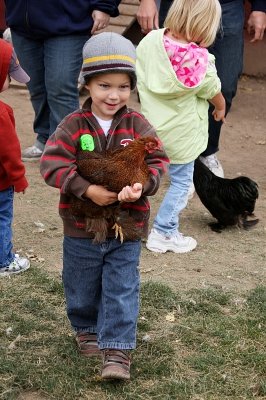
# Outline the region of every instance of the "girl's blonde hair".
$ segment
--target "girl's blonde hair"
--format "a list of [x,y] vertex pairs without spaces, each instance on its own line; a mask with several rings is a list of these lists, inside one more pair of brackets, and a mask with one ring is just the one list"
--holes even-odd
[[169,29],[173,35],[182,37],[189,42],[194,42],[199,44],[204,47],[210,46],[214,41],[220,25],[221,17],[221,7],[218,0],[174,0],[169,10],[163,26]]

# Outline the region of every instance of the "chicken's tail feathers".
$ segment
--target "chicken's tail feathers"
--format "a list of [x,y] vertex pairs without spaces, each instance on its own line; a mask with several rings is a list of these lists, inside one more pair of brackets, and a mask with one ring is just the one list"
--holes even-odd
[[107,236],[108,230],[108,223],[106,219],[102,218],[97,219],[91,218],[86,218],[86,223],[85,230],[88,232],[92,232],[94,235],[93,243],[101,243],[105,241]]

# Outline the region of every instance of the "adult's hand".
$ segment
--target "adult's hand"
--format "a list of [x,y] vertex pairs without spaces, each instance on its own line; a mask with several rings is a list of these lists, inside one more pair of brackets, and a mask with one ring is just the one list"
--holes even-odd
[[139,8],[137,14],[137,18],[138,22],[140,25],[143,32],[143,33],[147,33],[154,29],[158,29],[159,27],[159,16],[157,6],[155,2],[155,0],[141,0]]
[[107,27],[109,23],[110,17],[111,16],[99,10],[95,10],[92,12],[92,16],[94,23],[91,32],[92,36],[96,31],[98,31]]
[[265,28],[266,30],[266,13],[265,13],[261,11],[252,11],[250,15],[247,24],[247,28],[248,32],[250,35],[254,34],[253,39],[252,37],[251,42],[255,42],[263,39]]

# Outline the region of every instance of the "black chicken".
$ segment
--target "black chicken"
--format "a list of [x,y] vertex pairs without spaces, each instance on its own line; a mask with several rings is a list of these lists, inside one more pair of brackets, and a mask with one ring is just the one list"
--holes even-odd
[[217,176],[204,165],[198,157],[195,162],[194,174],[193,179],[196,192],[203,204],[218,222],[209,224],[213,231],[220,232],[228,226],[236,225],[245,229],[248,229],[258,223],[259,219],[248,220],[247,216],[254,216],[253,212],[258,195],[258,185],[248,177],[242,176],[232,179],[221,178]]

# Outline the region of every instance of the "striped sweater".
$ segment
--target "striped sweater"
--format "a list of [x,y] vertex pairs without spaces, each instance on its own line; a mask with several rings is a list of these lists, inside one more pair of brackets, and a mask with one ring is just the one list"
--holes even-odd
[[[89,98],[85,103],[82,109],[76,111],[64,118],[46,144],[44,152],[41,159],[40,168],[41,173],[46,183],[51,186],[60,189],[59,213],[63,221],[65,235],[73,237],[94,237],[91,233],[85,231],[85,223],[84,219],[72,216],[70,212],[70,203],[71,195],[74,195],[80,199],[85,201],[82,196],[89,186],[89,182],[80,176],[77,170],[76,159],[76,153],[79,147],[80,137],[84,134],[88,134],[92,136],[94,141],[94,151],[99,152],[103,151],[107,149],[113,150],[118,148],[128,140],[133,140],[143,136],[156,136],[155,130],[141,114],[125,106],[116,113],[109,131],[106,137],[101,127],[91,112],[91,101]],[[158,190],[161,176],[166,169],[169,161],[164,151],[147,155],[146,160],[151,173],[149,181],[145,186],[143,193],[140,199],[133,203],[123,203],[123,207],[129,210],[130,216],[133,217],[137,225],[142,229],[142,237],[147,235],[150,210],[149,202],[146,196],[154,195]],[[110,229],[107,237],[114,237],[114,230]]]

